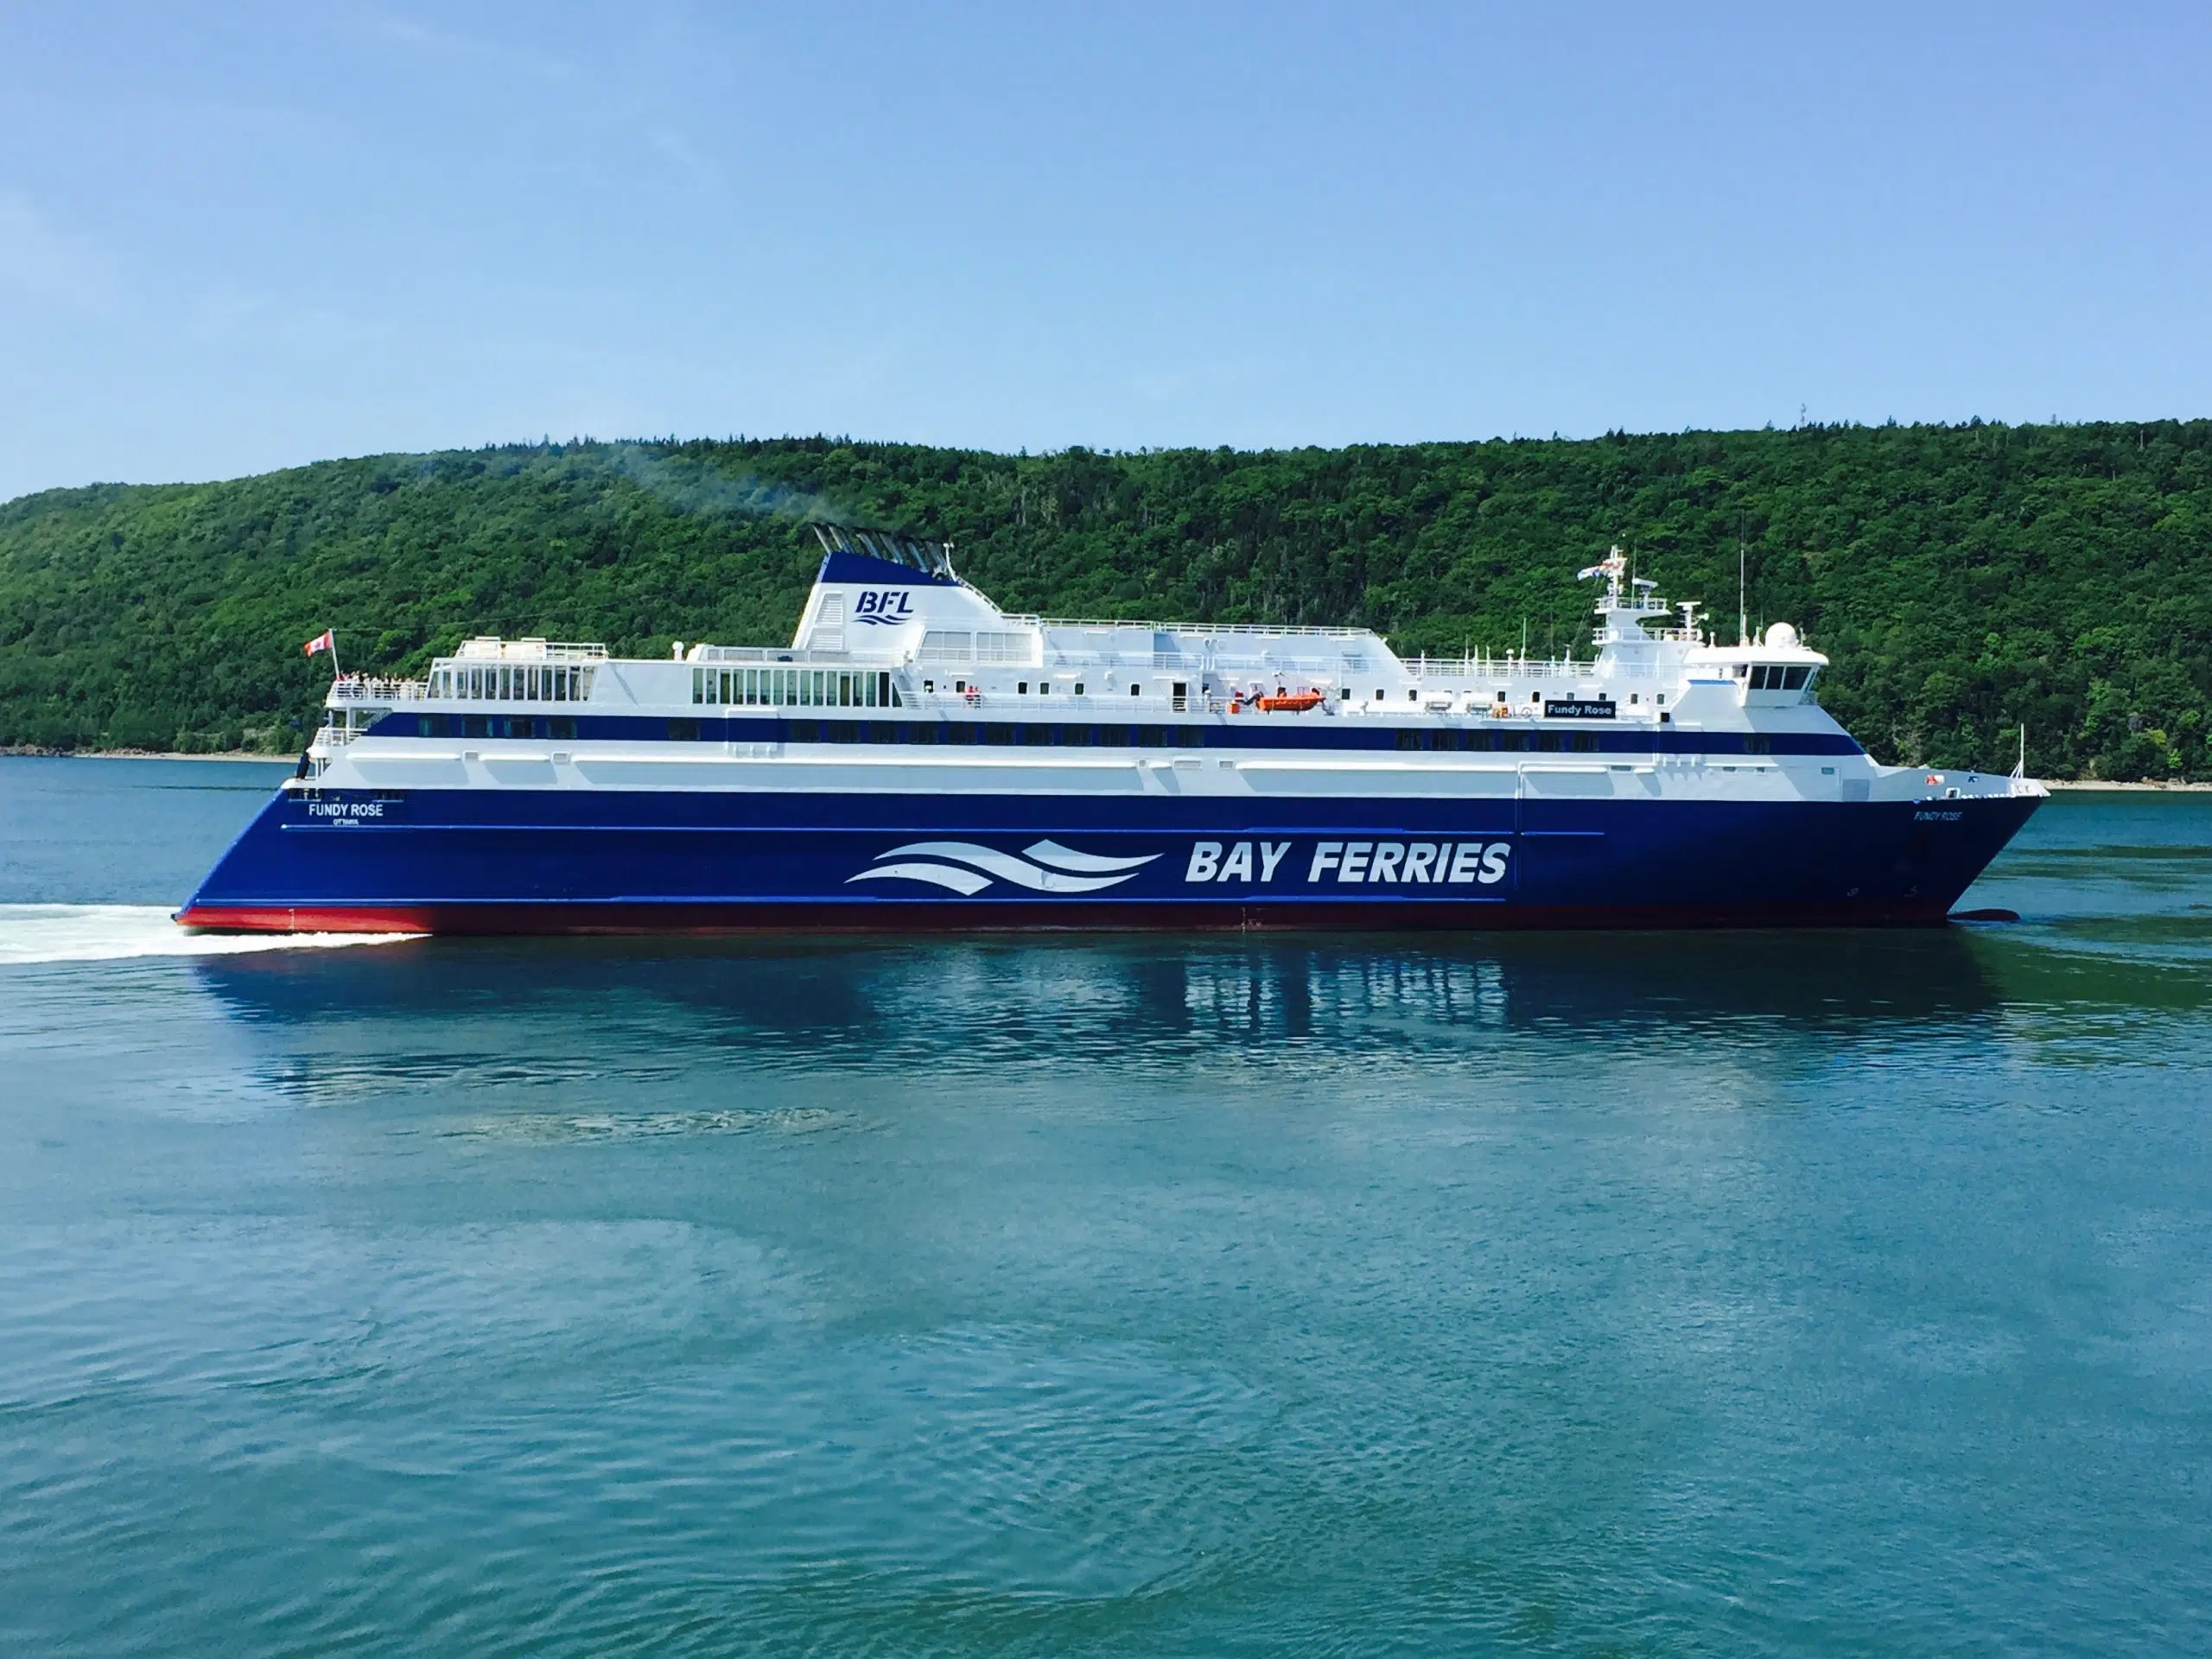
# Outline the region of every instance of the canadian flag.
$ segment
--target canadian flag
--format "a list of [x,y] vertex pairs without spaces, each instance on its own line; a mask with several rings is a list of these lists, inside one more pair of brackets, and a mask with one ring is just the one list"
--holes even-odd
[[321,652],[334,652],[334,631],[326,630],[323,633],[306,643],[303,647],[304,653],[310,657]]

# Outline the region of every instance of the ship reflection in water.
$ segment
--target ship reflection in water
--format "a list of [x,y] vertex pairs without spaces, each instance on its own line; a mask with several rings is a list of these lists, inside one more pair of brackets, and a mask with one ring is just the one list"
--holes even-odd
[[871,942],[423,941],[368,950],[208,958],[196,965],[201,979],[236,1016],[268,1032],[270,1046],[300,1052],[412,1045],[426,1032],[513,1056],[627,1052],[658,1069],[699,1052],[728,1065],[905,1072],[916,1066],[963,1070],[1009,1061],[1115,1063],[1240,1049],[1277,1063],[1379,1055],[1448,1058],[1499,1033],[1539,1033],[1597,1045],[1688,1042],[1730,1032],[1895,1035],[1895,1022],[1969,1020],[1997,1007],[1986,940],[1957,929],[1904,933],[1821,932],[1425,938],[1127,939],[1108,937],[893,945]]

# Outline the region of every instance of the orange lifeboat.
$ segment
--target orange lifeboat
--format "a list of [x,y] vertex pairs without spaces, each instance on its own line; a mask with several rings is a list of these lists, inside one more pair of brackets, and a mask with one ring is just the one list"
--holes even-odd
[[1319,690],[1307,690],[1294,694],[1258,697],[1255,706],[1262,712],[1305,712],[1320,705],[1324,695]]

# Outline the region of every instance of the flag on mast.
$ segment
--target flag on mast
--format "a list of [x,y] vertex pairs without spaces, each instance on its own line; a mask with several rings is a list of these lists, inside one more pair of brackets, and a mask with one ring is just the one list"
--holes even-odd
[[306,643],[303,648],[304,653],[310,657],[321,652],[330,652],[334,655],[334,631],[327,630],[320,635]]

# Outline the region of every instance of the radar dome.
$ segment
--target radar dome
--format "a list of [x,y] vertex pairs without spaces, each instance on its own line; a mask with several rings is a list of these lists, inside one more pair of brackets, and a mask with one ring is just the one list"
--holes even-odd
[[1766,630],[1764,642],[1769,646],[1781,648],[1795,647],[1798,643],[1798,635],[1794,627],[1787,622],[1778,622],[1772,625]]

